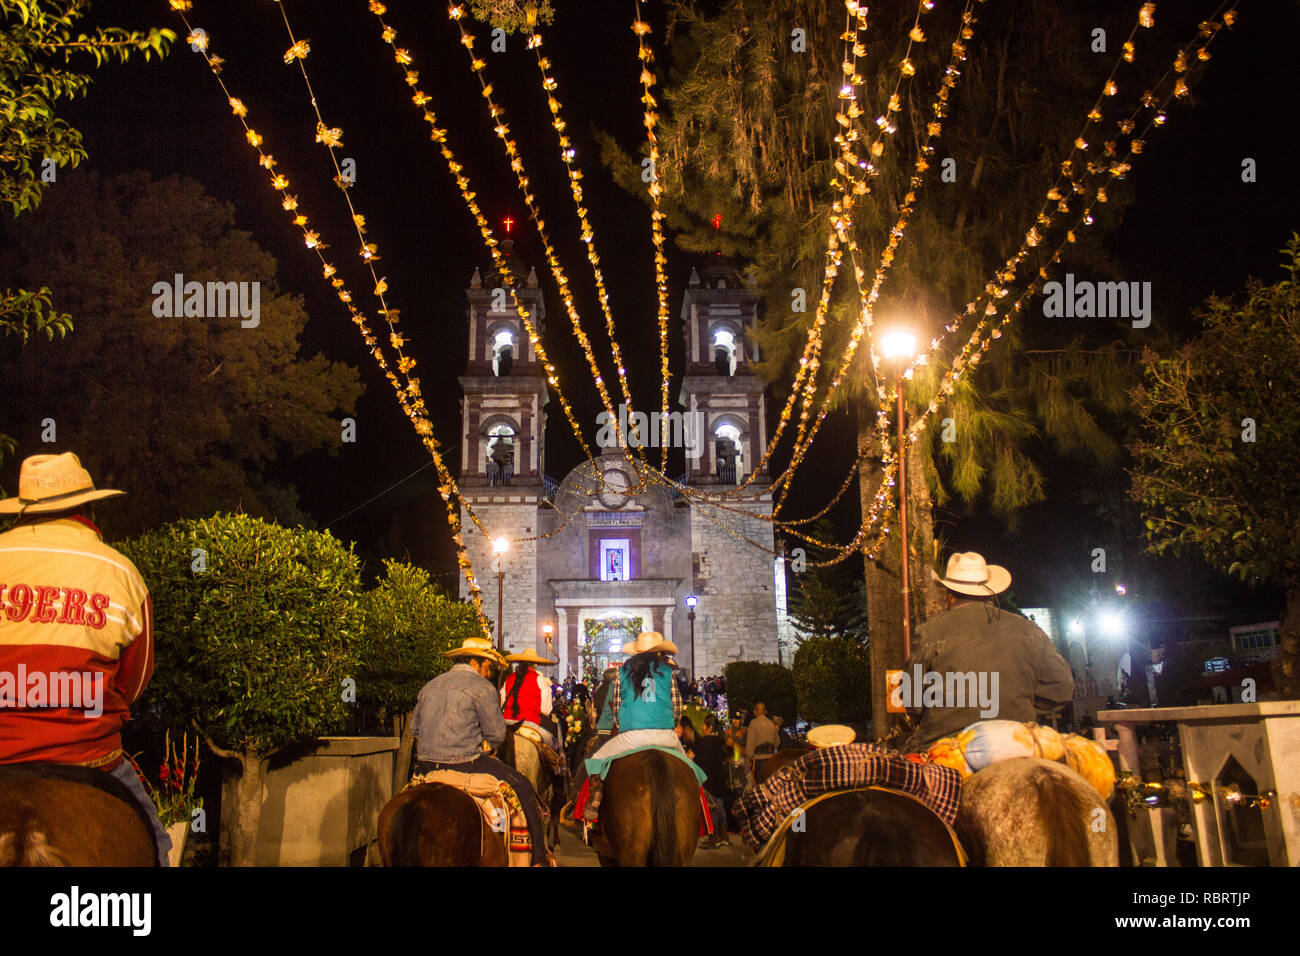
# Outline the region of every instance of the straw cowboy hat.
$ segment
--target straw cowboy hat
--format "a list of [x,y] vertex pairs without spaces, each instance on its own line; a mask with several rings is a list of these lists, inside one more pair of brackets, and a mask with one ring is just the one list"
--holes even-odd
[[853,742],[856,737],[855,731],[850,727],[837,724],[824,724],[809,731],[806,738],[808,744],[817,749],[848,744]]
[[952,554],[948,561],[945,577],[941,577],[931,569],[931,576],[945,587],[958,593],[979,597],[985,597],[1005,591],[1011,583],[1011,574],[1001,566],[987,564],[983,556],[975,552]]
[[0,514],[37,514],[58,512],[72,509],[92,501],[124,495],[124,491],[108,489],[96,490],[90,476],[73,452],[54,455],[47,454],[30,456],[22,461],[17,497],[0,500]]
[[559,662],[550,660],[540,656],[534,649],[530,648],[520,653],[506,655],[505,660],[511,663],[532,663],[547,666],[555,665]]
[[672,642],[667,640],[658,632],[642,632],[634,641],[624,644],[621,652],[630,656],[653,652],[662,652],[672,655],[678,654],[678,647]]
[[506,660],[494,647],[490,640],[480,637],[471,637],[464,640],[461,647],[443,653],[450,658],[473,657],[486,658],[500,665],[506,665]]

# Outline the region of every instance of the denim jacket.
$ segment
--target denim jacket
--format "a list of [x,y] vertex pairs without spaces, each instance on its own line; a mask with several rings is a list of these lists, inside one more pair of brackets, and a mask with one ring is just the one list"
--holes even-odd
[[483,755],[482,743],[486,740],[494,749],[505,740],[506,730],[496,688],[466,664],[456,664],[450,670],[427,683],[420,692],[412,720],[418,759],[423,761],[452,764],[466,763]]

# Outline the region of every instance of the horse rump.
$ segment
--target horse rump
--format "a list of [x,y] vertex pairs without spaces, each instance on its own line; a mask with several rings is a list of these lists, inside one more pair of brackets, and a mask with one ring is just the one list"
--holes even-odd
[[504,845],[500,837],[488,827],[476,801],[469,795],[453,787],[442,784],[422,784],[398,794],[381,811],[379,822],[380,854],[385,866],[451,866],[466,867],[506,865]]
[[1050,867],[1090,866],[1092,861],[1085,821],[1090,808],[1078,793],[1059,776],[1041,767],[1035,767],[1031,777],[1037,798],[1039,816],[1046,838],[1046,865]]

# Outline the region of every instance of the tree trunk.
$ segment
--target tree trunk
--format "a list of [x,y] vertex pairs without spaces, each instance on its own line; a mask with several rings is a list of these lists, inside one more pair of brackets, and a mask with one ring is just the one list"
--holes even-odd
[[242,767],[242,774],[235,787],[235,804],[230,815],[230,865],[240,867],[257,865],[257,852],[261,812],[264,795],[264,784],[269,760],[267,755],[244,752],[235,755]]
[[[873,560],[864,556],[868,617],[871,682],[870,696],[874,736],[881,738],[902,727],[902,715],[887,713],[886,671],[903,667],[905,660],[902,619],[901,562],[896,516],[891,516],[891,531],[882,550]],[[942,594],[930,576],[934,551],[932,502],[922,467],[920,450],[913,444],[908,453],[909,542],[913,637],[917,626],[941,610]],[[860,479],[861,512],[866,513],[879,488],[883,475],[879,462],[881,453],[871,412],[863,412],[859,417],[859,450],[865,449]],[[868,536],[867,544],[875,540],[875,533]]]
[[413,724],[413,711],[393,718],[394,735],[401,739],[395,757],[392,793],[396,795],[402,791],[410,777],[413,758],[414,745]]
[[1282,699],[1300,699],[1300,584],[1292,583],[1286,587],[1286,603],[1284,616],[1281,626],[1281,649],[1279,657],[1273,662],[1272,667],[1275,689]]

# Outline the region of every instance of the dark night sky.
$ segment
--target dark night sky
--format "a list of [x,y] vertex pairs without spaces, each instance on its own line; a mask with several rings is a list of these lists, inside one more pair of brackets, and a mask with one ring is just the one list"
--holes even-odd
[[[359,440],[334,457],[314,454],[291,471],[308,512],[370,555],[388,547],[391,527],[416,561],[438,563],[442,583],[455,587],[450,544],[430,468],[377,500],[341,517],[429,462],[428,458],[285,212],[203,60],[180,41],[165,61],[102,68],[89,97],[66,110],[67,118],[84,133],[92,168],[109,175],[142,167],[159,176],[181,172],[237,207],[237,222],[278,259],[280,288],[304,296],[311,317],[305,345],[361,368],[369,389],[357,411]],[[1153,135],[1131,178],[1137,199],[1107,240],[1109,252],[1153,284],[1159,320],[1175,327],[1187,310],[1212,292],[1231,293],[1251,274],[1274,281],[1283,240],[1300,224],[1294,159],[1285,140],[1294,118],[1296,4],[1246,1],[1237,30],[1215,41],[1215,57],[1195,85],[1195,106],[1175,108],[1167,127]],[[327,123],[344,128],[344,154],[357,160],[358,182],[352,194],[384,259],[380,265],[418,361],[436,433],[450,446],[459,432],[458,384],[465,357],[464,289],[474,268],[490,261],[363,0],[298,0],[286,3],[297,36],[312,40],[307,65]],[[584,183],[635,397],[644,407],[657,392],[655,310],[647,208],[616,188],[599,166],[590,130],[597,124],[634,151],[642,134],[631,3],[559,1],[547,45],[584,174]],[[315,123],[298,70],[281,62],[288,42],[277,8],[267,0],[197,0],[191,18],[212,36],[212,51],[226,59],[225,77],[280,166],[360,299],[369,288],[351,252],[355,243],[325,149],[313,142]],[[490,220],[524,220],[518,251],[548,284],[537,243],[443,3],[394,1],[386,18],[397,30]],[[562,169],[530,57],[514,36],[507,55],[485,55],[563,261],[582,293],[579,304],[590,331],[600,323]],[[991,544],[1001,527],[984,520],[949,521],[943,529],[954,546],[980,549],[1026,571],[1019,581],[1026,603],[1047,583],[1035,574],[1043,538],[1069,534],[1073,517],[1057,500],[1026,515],[1024,534]],[[548,296],[549,344],[580,421],[594,422],[599,403],[559,304]],[[838,483],[853,445],[841,421],[818,440],[822,465],[805,469],[800,494],[814,512]],[[94,21],[128,26],[165,25],[184,31],[163,0],[96,0]],[[555,402],[551,403],[547,472],[559,478],[581,457]],[[675,321],[690,261],[670,248],[671,309]],[[1106,2],[1097,23],[1125,32],[1138,4]],[[1240,162],[1246,155],[1258,159],[1259,183],[1240,183]],[[673,321],[674,368],[681,368],[680,327]],[[1188,30],[1161,21],[1158,27],[1181,40]],[[660,37],[659,3],[645,8]],[[1094,24],[1079,24],[1081,44]]]

